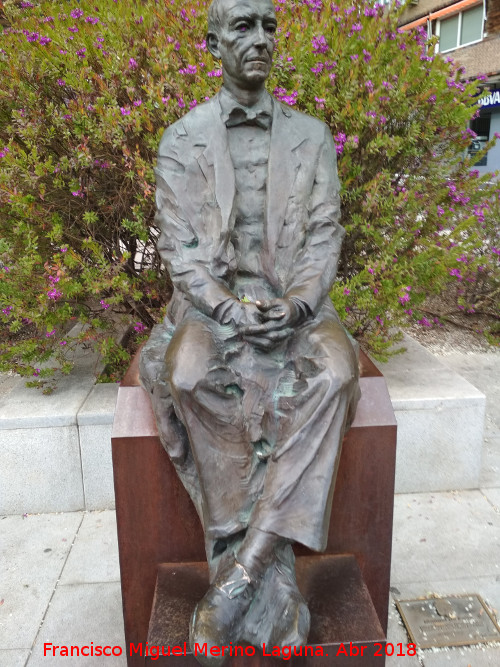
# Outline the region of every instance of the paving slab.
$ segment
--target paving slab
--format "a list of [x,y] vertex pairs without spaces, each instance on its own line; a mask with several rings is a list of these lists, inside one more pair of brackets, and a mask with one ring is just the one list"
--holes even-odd
[[79,412],[77,418],[79,430],[83,480],[85,496],[85,506],[87,510],[92,510],[108,508],[112,509],[115,505],[111,447],[111,434],[118,391],[118,384],[98,384],[92,389]]
[[102,383],[94,386],[92,390],[88,395],[78,413],[77,420],[79,425],[112,424],[113,421],[119,385],[115,383]]
[[63,572],[60,579],[60,585],[99,582],[120,582],[119,562],[115,511],[99,511],[85,514],[73,546],[69,555]]
[[404,625],[393,601],[391,600],[389,607],[388,621],[387,642],[392,644],[395,649],[394,655],[386,657],[386,667],[420,667],[421,664],[417,656],[398,656],[397,652],[407,652],[410,639],[407,633]]
[[0,519],[0,599],[5,600],[0,607],[0,649],[27,649],[31,647],[64,565],[82,518],[80,513],[30,515],[25,518],[21,516],[7,516]]
[[[121,590],[118,581],[113,583],[62,585],[58,586],[26,667],[52,667],[72,665],[99,667],[126,667],[125,646],[122,618]],[[121,647],[122,656],[99,657],[93,656],[68,657],[43,655],[45,642],[58,646],[90,646],[92,641],[95,646]]]
[[456,352],[435,356],[440,362],[458,373],[487,395],[487,411],[496,417],[499,428],[500,425],[500,352],[484,352],[478,353]]
[[425,650],[421,652],[424,667],[499,667],[500,663],[500,648],[492,648],[486,647],[467,647],[433,650]]
[[12,372],[5,372],[0,374],[0,397],[4,398],[3,397],[10,393],[15,386],[23,381],[19,376]]
[[398,425],[398,445],[395,486],[396,493],[406,493],[478,488],[481,480],[483,439],[486,398],[481,391],[417,342],[405,334],[402,344],[406,349],[404,353],[391,357],[387,363],[378,364],[386,380]]
[[498,577],[492,576],[477,577],[473,576],[460,579],[449,579],[438,581],[430,581],[418,583],[407,583],[391,584],[391,597],[394,601],[399,600],[417,599],[437,596],[438,597],[468,594],[479,594],[486,604],[497,620],[500,618],[500,574]]
[[484,414],[484,405],[471,404],[467,401],[460,406],[444,406],[442,402],[425,410],[407,408],[395,411],[398,428],[398,445],[396,463],[396,493],[423,492],[456,489],[477,489],[480,482],[482,457]]
[[69,376],[59,379],[57,389],[51,394],[45,395],[35,389],[26,387],[24,382],[18,384],[5,396],[0,401],[0,429],[19,429],[57,427],[72,425],[77,425],[77,414],[95,383],[95,377],[90,373],[76,372]]
[[485,404],[485,398],[483,393],[453,369],[441,362],[441,357],[432,354],[416,341],[404,334],[402,345],[405,349],[404,353],[393,356],[386,362],[377,364],[386,379],[395,410],[409,409],[416,410],[423,409],[449,407],[459,407],[466,401],[473,404]]
[[418,494],[403,494],[395,496],[394,515],[394,532],[391,580],[392,584],[437,581],[452,579],[500,575],[500,515],[480,491],[464,491]]
[[480,483],[480,487],[498,487],[500,484],[500,433],[497,435],[490,435],[486,430],[483,445],[481,470]]
[[[482,492],[492,505],[497,512],[500,513],[500,488],[489,488],[481,490]],[[500,559],[500,554],[499,557]]]
[[480,481],[481,487],[500,486],[500,352],[473,353],[461,352],[452,352],[436,356],[442,363],[461,375],[486,395],[486,412],[481,480]]
[[30,650],[4,650],[0,649],[0,664],[3,667],[25,667],[26,662],[30,653]]
[[[475,593],[479,594],[497,619],[500,608],[500,577],[487,576],[461,579],[452,579],[441,581],[430,581],[425,583],[393,584],[391,588],[391,596],[393,600],[417,599],[423,597],[458,595],[470,593]],[[442,667],[443,665],[453,667],[494,667],[500,665],[500,644],[492,644],[478,645],[471,647],[456,647],[441,649],[431,649],[419,650],[419,654],[425,667]],[[391,627],[398,627],[396,619]],[[396,614],[402,624],[399,614],[396,609]],[[397,661],[393,667],[399,667]],[[403,637],[406,633],[403,626]],[[407,663],[399,663],[404,667]],[[387,667],[392,664],[387,663]]]
[[67,511],[75,511],[84,509],[84,499],[80,457],[78,430],[76,424],[72,426],[40,428],[20,428],[9,430],[0,430],[1,455],[2,463],[0,467],[0,514],[10,514]]
[[112,509],[115,507],[114,485],[111,442],[112,423],[104,424],[93,424],[79,425],[80,448],[82,467],[82,475],[86,510]]

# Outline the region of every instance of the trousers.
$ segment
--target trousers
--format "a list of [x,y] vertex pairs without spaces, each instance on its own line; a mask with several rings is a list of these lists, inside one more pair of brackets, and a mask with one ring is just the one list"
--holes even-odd
[[357,354],[354,345],[337,319],[327,316],[311,319],[302,325],[283,343],[271,353],[260,350],[238,338],[231,326],[222,325],[192,309],[176,327],[167,347],[165,358],[166,382],[176,415],[186,430],[201,496],[199,505],[207,539],[216,546],[218,540],[226,540],[251,526],[320,551],[325,548],[335,481],[344,433],[353,418],[359,395]]

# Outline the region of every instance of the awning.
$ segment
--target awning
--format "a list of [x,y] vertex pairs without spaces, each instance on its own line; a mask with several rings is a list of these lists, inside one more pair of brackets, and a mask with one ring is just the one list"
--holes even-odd
[[410,23],[401,26],[402,31],[403,30],[410,30],[426,23],[429,17],[425,16]]
[[437,11],[430,14],[429,18],[432,20],[443,17],[444,16],[453,14],[473,6],[482,4],[482,0],[461,0],[461,1]]
[[440,18],[444,16],[451,15],[473,6],[482,4],[482,0],[461,0],[449,6],[401,26],[401,30],[410,30],[421,25],[425,24],[428,20],[432,20]]

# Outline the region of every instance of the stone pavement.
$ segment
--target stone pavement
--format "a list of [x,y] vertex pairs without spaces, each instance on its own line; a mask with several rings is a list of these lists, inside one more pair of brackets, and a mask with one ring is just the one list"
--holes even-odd
[[[43,655],[44,642],[56,645],[96,645],[124,647],[122,623],[115,513],[109,510],[97,512],[75,512],[21,516],[13,515],[0,518],[0,666],[5,667],[50,667],[58,665],[126,666],[124,656],[66,658]],[[432,593],[441,594],[479,593],[498,616],[500,608],[500,354],[463,354],[455,353],[439,358],[444,363],[450,365],[487,395],[485,443],[481,488],[477,490],[395,495],[395,508],[391,595],[393,599],[415,598]],[[417,657],[392,657],[387,659],[387,667],[498,667],[500,663],[500,644],[489,646],[420,651]],[[395,608],[391,603],[388,641],[395,645],[409,641]]]

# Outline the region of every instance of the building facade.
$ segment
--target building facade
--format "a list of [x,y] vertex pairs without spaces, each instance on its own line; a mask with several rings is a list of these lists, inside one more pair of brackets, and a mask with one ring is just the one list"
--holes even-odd
[[[427,29],[428,36],[438,36],[437,51],[450,56],[465,68],[464,78],[470,79],[482,75],[487,76],[483,84],[489,94],[485,99],[481,100],[479,117],[471,121],[471,129],[475,131],[477,136],[470,146],[470,152],[475,153],[496,133],[500,133],[500,0],[411,0],[401,18],[401,28],[408,29],[421,26]],[[500,170],[500,140],[475,167],[480,171],[489,172]]]

